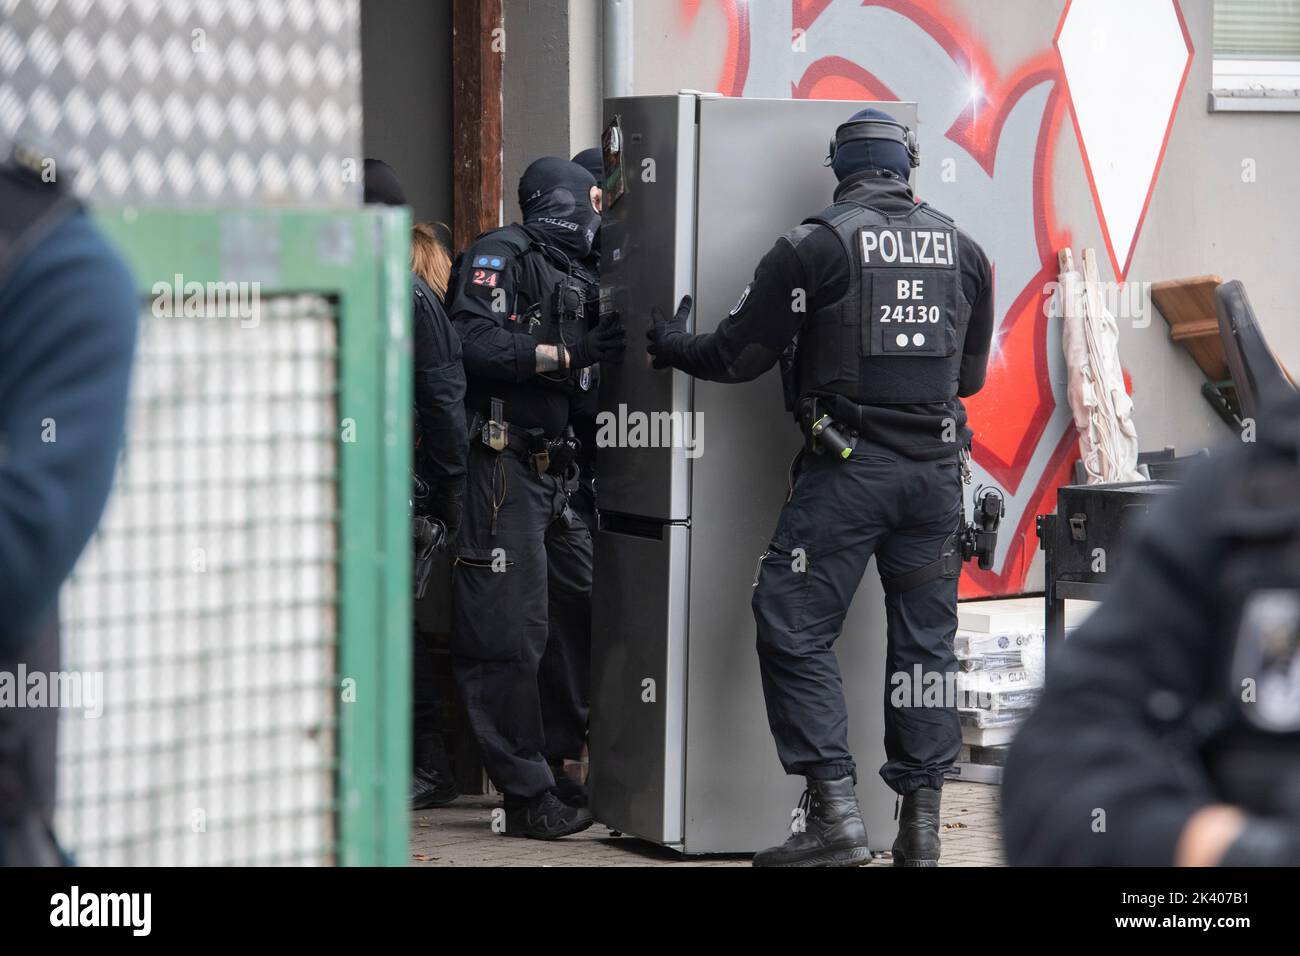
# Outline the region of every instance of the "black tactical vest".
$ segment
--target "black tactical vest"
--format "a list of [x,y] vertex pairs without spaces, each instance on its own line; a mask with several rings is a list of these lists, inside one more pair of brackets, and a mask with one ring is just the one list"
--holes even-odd
[[[1232,636],[1221,658],[1214,662],[1214,673],[1222,677],[1199,712],[1208,739],[1201,750],[1220,798],[1263,815],[1300,818],[1300,441],[1300,435],[1275,436],[1260,439],[1259,455],[1235,475],[1216,531],[1227,546],[1219,577],[1226,633]],[[1297,425],[1277,423],[1294,434]],[[1300,405],[1292,404],[1288,410],[1300,413]]]
[[944,403],[956,397],[963,343],[971,312],[962,287],[958,253],[959,238],[954,221],[921,203],[904,215],[890,215],[852,201],[841,201],[805,221],[824,225],[836,233],[850,258],[850,284],[843,299],[810,315],[800,334],[798,356],[800,394],[838,394],[860,404]]
[[[520,225],[509,225],[493,232],[494,238],[510,247],[514,299],[500,317],[500,324],[512,332],[531,333],[539,345],[563,345],[571,349],[597,319],[599,287],[597,279],[578,262],[538,244]],[[590,388],[592,373],[588,368],[569,372],[537,376],[544,385],[569,393]],[[457,289],[460,271],[474,268],[476,263],[468,261],[468,252],[457,257],[450,288]]]
[[[25,820],[33,819],[48,827],[53,816],[58,709],[0,706],[0,828],[10,833],[10,840],[15,842]],[[13,268],[58,225],[79,208],[79,204],[59,188],[41,181],[37,173],[14,165],[0,164],[0,289],[7,282]],[[59,633],[53,612],[21,639],[19,652],[11,657],[0,655],[0,670],[16,681],[20,672],[48,674],[59,669]],[[0,855],[8,854],[9,863],[16,863],[17,847],[10,845],[7,850],[0,846]],[[27,688],[14,685],[15,692],[26,695]],[[24,850],[24,861],[33,858]]]

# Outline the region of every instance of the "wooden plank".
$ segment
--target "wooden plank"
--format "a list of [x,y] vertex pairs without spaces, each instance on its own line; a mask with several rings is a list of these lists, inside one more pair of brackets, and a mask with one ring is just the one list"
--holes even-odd
[[1227,380],[1230,376],[1219,332],[1214,297],[1215,288],[1223,281],[1218,275],[1208,275],[1153,283],[1151,291],[1152,301],[1170,327],[1170,339],[1186,348],[1208,379],[1213,382]]
[[1206,319],[1184,322],[1170,329],[1170,340],[1181,343],[1189,339],[1195,339],[1199,337],[1218,333],[1217,320]]
[[503,198],[502,175],[502,83],[505,42],[502,14],[502,0],[454,0],[452,53],[453,95],[453,238],[458,251],[467,248],[478,234],[499,225]]

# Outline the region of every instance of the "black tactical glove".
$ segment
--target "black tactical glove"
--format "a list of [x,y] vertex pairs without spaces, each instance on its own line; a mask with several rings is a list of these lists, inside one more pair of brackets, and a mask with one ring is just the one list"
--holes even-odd
[[596,327],[585,334],[575,345],[568,349],[568,368],[573,369],[585,368],[600,362],[612,362],[620,359],[626,346],[626,331],[620,323],[618,313],[612,312],[604,316]]
[[653,327],[646,332],[649,343],[647,350],[652,357],[652,364],[655,369],[672,368],[674,358],[681,342],[687,335],[686,325],[692,306],[692,297],[686,294],[682,299],[672,320],[666,320],[657,306],[651,308]]
[[446,537],[444,547],[449,547],[456,539],[462,519],[462,495],[439,489],[434,492],[430,507],[430,516],[439,521],[446,527]]

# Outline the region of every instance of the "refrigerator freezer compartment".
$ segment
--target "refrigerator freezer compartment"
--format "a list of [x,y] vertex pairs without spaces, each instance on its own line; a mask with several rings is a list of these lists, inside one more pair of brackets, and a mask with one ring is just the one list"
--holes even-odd
[[686,567],[689,533],[686,527],[611,516],[593,541],[595,574],[592,637],[590,734],[589,738],[591,810],[598,821],[623,832],[668,845],[681,844],[684,759],[684,732],[686,576],[673,573]]

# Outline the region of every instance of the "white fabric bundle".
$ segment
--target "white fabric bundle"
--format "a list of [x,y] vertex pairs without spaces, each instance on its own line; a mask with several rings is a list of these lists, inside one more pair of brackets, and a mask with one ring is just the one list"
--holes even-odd
[[1067,393],[1080,443],[1080,452],[1089,484],[1145,480],[1137,469],[1138,439],[1132,420],[1133,404],[1125,388],[1118,352],[1118,329],[1114,316],[1106,309],[1101,293],[1094,250],[1084,249],[1084,275],[1074,269],[1072,252],[1067,248],[1060,252],[1060,299],[1063,322],[1063,344],[1068,373]]

